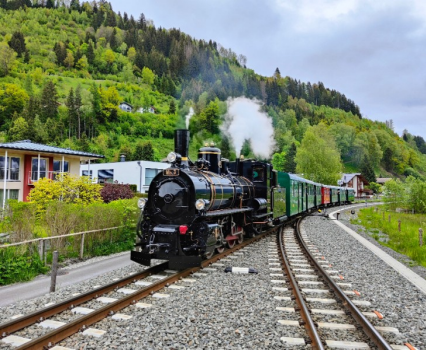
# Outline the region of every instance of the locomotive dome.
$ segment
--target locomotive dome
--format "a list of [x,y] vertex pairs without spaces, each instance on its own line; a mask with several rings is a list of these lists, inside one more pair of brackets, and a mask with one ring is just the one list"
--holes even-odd
[[201,148],[200,148],[198,152],[198,158],[201,158],[208,161],[210,164],[210,171],[214,172],[215,173],[220,174],[221,162],[221,151],[219,148],[212,146],[206,146]]

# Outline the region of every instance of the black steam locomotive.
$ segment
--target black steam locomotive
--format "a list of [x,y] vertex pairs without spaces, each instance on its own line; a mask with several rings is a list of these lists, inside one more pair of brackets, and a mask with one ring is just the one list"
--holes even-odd
[[147,199],[139,199],[139,206],[142,210],[137,229],[137,241],[131,255],[133,261],[149,266],[152,258],[169,260],[169,268],[181,269],[200,265],[202,259],[212,256],[215,251],[221,252],[226,248],[242,242],[244,236],[252,236],[262,231],[263,227],[277,225],[289,218],[320,208],[350,203],[354,200],[354,189],[324,185],[307,180],[296,175],[273,170],[272,164],[250,160],[238,160],[231,162],[221,158],[220,149],[213,147],[202,147],[198,153],[199,159],[193,164],[188,158],[189,130],[175,130],[175,152],[171,152],[168,157],[171,167],[158,174],[153,180],[150,186]]
[[[251,236],[259,232],[264,225],[273,225],[286,219],[285,210],[277,210],[275,217],[270,205],[274,176],[271,165],[263,162],[237,160],[233,162],[222,159],[220,149],[213,147],[202,147],[198,153],[199,158],[194,164],[188,159],[189,137],[189,130],[175,130],[175,152],[171,152],[168,156],[171,167],[158,174],[152,181],[148,194],[148,199],[139,199],[139,206],[142,210],[137,229],[137,241],[131,255],[133,261],[149,266],[151,259],[165,259],[169,261],[169,268],[180,269],[200,265],[202,260],[213,255],[215,251],[221,252],[227,247],[232,247],[237,243],[241,243],[246,235]],[[274,200],[281,203],[286,200],[277,195]]]

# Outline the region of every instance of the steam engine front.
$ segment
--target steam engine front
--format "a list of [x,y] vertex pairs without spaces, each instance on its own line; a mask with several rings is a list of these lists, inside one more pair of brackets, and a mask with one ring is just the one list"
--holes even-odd
[[139,199],[139,207],[143,209],[138,224],[136,245],[131,254],[131,259],[141,264],[149,266],[152,258],[169,260],[169,268],[180,269],[200,265],[202,259],[209,257],[216,251],[220,251],[242,241],[244,234],[253,231],[253,221],[268,217],[266,196],[261,197],[253,182],[244,177],[231,172],[227,167],[239,168],[239,164],[222,162],[220,150],[214,147],[204,147],[199,150],[199,158],[195,164],[189,161],[188,155],[189,141],[189,130],[175,130],[175,152],[171,152],[168,156],[171,167],[158,174],[151,182],[147,199]]

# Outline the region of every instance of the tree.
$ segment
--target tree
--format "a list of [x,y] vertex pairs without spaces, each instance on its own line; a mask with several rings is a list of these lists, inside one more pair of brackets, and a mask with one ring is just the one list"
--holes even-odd
[[274,170],[280,171],[284,171],[285,163],[285,156],[286,156],[285,152],[280,152],[282,153],[275,153],[272,158],[272,163]]
[[305,135],[298,150],[295,158],[297,165],[296,169],[298,173],[303,174],[307,179],[325,184],[330,184],[335,185],[337,181],[341,177],[340,173],[342,169],[342,165],[340,159],[340,155],[336,147],[334,139],[328,132],[325,125],[321,124],[309,128],[306,132]]
[[66,103],[66,105],[68,109],[68,137],[71,138],[71,132],[76,122],[77,117],[76,114],[76,109],[75,105],[74,92],[72,87],[71,87]]
[[360,169],[362,174],[367,180],[369,183],[374,182],[375,184],[376,180],[377,182],[373,167],[372,166],[368,156],[364,156],[364,159]]
[[283,170],[286,172],[291,173],[295,173],[296,171],[296,164],[295,159],[297,151],[297,149],[295,143],[292,143],[290,148],[285,156],[284,166]]
[[58,108],[59,104],[57,91],[56,86],[53,82],[49,80],[45,85],[42,90],[41,105],[41,122],[45,122],[47,118],[56,119],[58,115]]
[[7,76],[14,65],[17,56],[16,52],[7,45],[0,43],[0,76]]
[[29,97],[25,90],[14,84],[5,84],[0,86],[0,127],[4,128],[6,124],[11,122],[11,118],[15,113],[19,115],[23,110],[27,102]]
[[154,82],[155,78],[155,75],[152,70],[147,67],[143,67],[142,72],[142,82],[151,86]]
[[176,112],[176,106],[174,101],[173,99],[170,101],[168,114],[175,114]]
[[18,117],[13,123],[12,127],[9,130],[8,135],[9,133],[8,140],[11,142],[15,141],[24,140],[28,138],[29,134],[29,126],[26,120],[22,117]]
[[135,150],[132,156],[132,159],[137,160],[144,160],[153,161],[155,160],[154,149],[152,143],[149,141],[145,142],[138,142],[136,145]]
[[26,47],[25,40],[23,33],[19,31],[15,31],[12,35],[11,39],[8,43],[11,48],[17,53],[17,57],[22,57],[25,53],[27,51]]
[[65,58],[63,63],[65,63],[63,64],[69,68],[67,69],[69,69],[74,66],[74,57],[72,53],[72,52],[69,51],[67,54],[66,58]]

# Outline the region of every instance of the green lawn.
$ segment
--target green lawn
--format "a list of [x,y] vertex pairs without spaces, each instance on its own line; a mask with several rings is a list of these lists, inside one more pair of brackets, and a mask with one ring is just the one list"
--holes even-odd
[[[376,207],[366,208],[361,210],[358,216],[358,220],[352,220],[352,223],[363,225],[368,233],[381,244],[407,256],[420,265],[426,267],[426,232],[423,239],[423,246],[419,246],[419,227],[426,231],[426,215],[418,214],[409,214],[386,211],[382,208]],[[400,231],[399,228],[399,220],[400,222]]]

